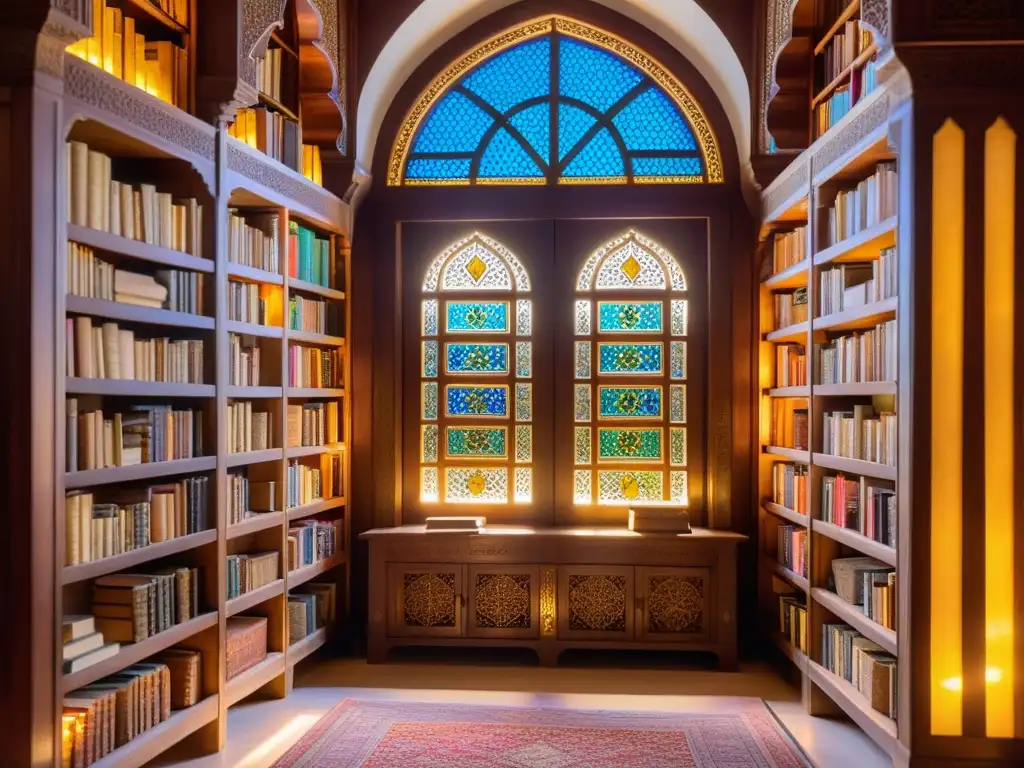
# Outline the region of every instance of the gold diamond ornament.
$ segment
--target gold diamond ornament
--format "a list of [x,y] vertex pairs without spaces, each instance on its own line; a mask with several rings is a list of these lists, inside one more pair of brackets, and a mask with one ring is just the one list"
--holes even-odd
[[482,259],[477,255],[475,255],[466,265],[466,271],[468,272],[475,282],[479,282],[482,277],[486,272],[488,268]]
[[631,255],[623,262],[620,269],[631,282],[636,280],[636,279],[642,270],[642,268],[635,256]]

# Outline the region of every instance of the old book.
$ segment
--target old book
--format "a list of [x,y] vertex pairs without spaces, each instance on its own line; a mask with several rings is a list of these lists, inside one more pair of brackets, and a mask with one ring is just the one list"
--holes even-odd
[[[65,658],[63,662],[63,674],[72,674],[116,655],[120,649],[120,642],[108,642],[88,651],[79,654],[71,658]],[[105,638],[101,633],[95,633],[101,644]]]
[[684,507],[672,506],[641,506],[628,509],[628,527],[630,531],[642,533],[664,533],[687,534],[691,532],[689,522],[688,509]]
[[298,599],[298,596],[288,596],[289,644],[293,644],[306,637],[310,631],[307,626],[307,607],[305,601]]
[[62,619],[62,640],[66,643],[71,642],[95,633],[95,625],[93,615],[77,614],[66,615]]
[[62,646],[62,661],[68,661],[84,654],[95,650],[103,646],[104,639],[101,633],[93,632],[92,633],[71,641],[64,642]]
[[236,616],[227,619],[226,662],[226,676],[229,680],[262,661],[267,656],[267,619],[262,617]]
[[863,600],[862,593],[863,580],[862,573],[866,571],[885,570],[889,567],[871,557],[853,557],[851,558],[837,558],[832,561],[832,568],[836,586],[836,591],[840,598],[852,605],[861,605]]
[[180,648],[171,648],[158,655],[155,659],[168,667],[170,681],[171,709],[180,710],[196,704],[199,700],[201,681],[201,653],[196,650]]
[[72,493],[65,498],[65,558],[64,562],[65,566],[75,565],[81,562],[81,546],[79,536],[80,503],[83,497],[82,493]]

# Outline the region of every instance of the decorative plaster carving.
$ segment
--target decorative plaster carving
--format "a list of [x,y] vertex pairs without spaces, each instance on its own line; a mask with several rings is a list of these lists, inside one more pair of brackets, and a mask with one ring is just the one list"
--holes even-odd
[[873,34],[879,51],[883,51],[891,46],[891,21],[892,17],[891,6],[891,0],[861,0],[861,24],[870,28]]
[[51,7],[73,21],[77,22],[87,28],[90,28],[90,19],[86,17],[91,16],[91,4],[86,0],[51,0]]
[[240,59],[239,64],[239,76],[242,80],[255,88],[255,65],[257,61],[265,55],[271,32],[276,28],[284,28],[284,16],[287,0],[243,0]]
[[758,129],[761,154],[767,154],[770,146],[770,135],[767,128],[767,117],[769,105],[780,89],[776,80],[776,72],[779,56],[792,39],[792,28],[793,16],[798,0],[768,0],[766,6],[767,12],[763,69],[761,84],[761,97],[759,101]]
[[777,211],[780,207],[803,187],[809,185],[808,168],[808,162],[791,163],[777,179],[773,189],[763,198],[763,215],[766,217]]
[[229,143],[227,152],[228,168],[277,193],[286,198],[297,202],[317,213],[327,221],[331,218],[324,196],[311,186],[312,182],[298,179],[274,167],[269,159],[265,161]]

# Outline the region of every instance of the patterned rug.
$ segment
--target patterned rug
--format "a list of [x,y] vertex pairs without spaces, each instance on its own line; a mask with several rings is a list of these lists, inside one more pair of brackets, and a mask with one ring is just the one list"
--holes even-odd
[[571,768],[809,768],[809,764],[766,707],[758,699],[728,700],[734,704],[720,713],[681,712],[677,713],[598,711],[494,707],[440,703],[367,702],[348,699],[327,713],[273,768]]

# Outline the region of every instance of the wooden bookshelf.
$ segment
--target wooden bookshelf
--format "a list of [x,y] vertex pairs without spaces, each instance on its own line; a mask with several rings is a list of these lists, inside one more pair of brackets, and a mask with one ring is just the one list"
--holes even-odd
[[128,466],[76,471],[65,473],[64,484],[65,489],[70,490],[80,488],[152,479],[176,475],[197,474],[213,470],[217,464],[216,455],[196,458],[153,462]]
[[772,502],[764,502],[763,509],[767,512],[795,524],[806,528],[809,527],[810,521],[809,516]]
[[216,263],[211,259],[194,256],[186,253],[128,238],[68,222],[67,227],[67,239],[105,253],[118,255],[175,268],[207,273],[213,273]]
[[289,571],[287,577],[287,581],[289,589],[303,584],[323,574],[344,563],[346,560],[344,553],[339,553],[319,561],[307,566],[302,567]]
[[815,603],[825,608],[842,621],[852,626],[867,638],[875,642],[891,654],[897,655],[897,639],[896,632],[877,623],[863,613],[859,607],[848,603],[833,592],[822,588],[812,588],[811,593]]
[[133,305],[112,301],[74,296],[66,296],[66,310],[70,313],[85,315],[113,320],[121,320],[131,322],[207,330],[212,330],[216,325],[213,317]]
[[316,501],[309,504],[290,508],[287,512],[289,521],[297,520],[315,515],[345,506],[345,497],[334,498]]
[[67,378],[65,389],[66,394],[158,398],[206,398],[215,397],[216,385],[171,383],[114,379]]
[[284,512],[266,512],[255,514],[249,518],[237,523],[228,524],[227,538],[230,539],[249,535],[267,529],[280,527],[284,516]]
[[895,721],[872,709],[862,694],[852,685],[812,660],[808,660],[806,667],[811,682],[834,702],[882,749],[891,755],[897,752],[897,731]]
[[327,637],[327,630],[325,626],[316,630],[306,637],[289,646],[287,652],[287,663],[288,667],[292,667],[312,654],[326,643]]
[[206,530],[198,533],[182,536],[129,551],[122,554],[64,567],[61,574],[61,583],[67,585],[84,581],[138,566],[145,563],[211,544],[217,542],[217,530]]
[[898,566],[898,557],[896,549],[868,538],[856,531],[845,528],[820,520],[813,520],[813,531],[894,567]]
[[172,712],[171,717],[158,725],[151,728],[100,760],[93,763],[92,767],[107,768],[138,768],[147,764],[162,753],[197,731],[219,718],[218,696],[211,694],[189,708]]
[[271,652],[264,660],[233,678],[227,681],[224,696],[227,706],[232,706],[283,674],[285,670],[285,654],[281,652]]
[[282,577],[268,584],[226,601],[226,616],[230,617],[246,611],[260,604],[283,594],[285,590],[285,583]]

